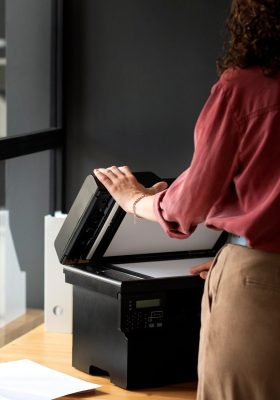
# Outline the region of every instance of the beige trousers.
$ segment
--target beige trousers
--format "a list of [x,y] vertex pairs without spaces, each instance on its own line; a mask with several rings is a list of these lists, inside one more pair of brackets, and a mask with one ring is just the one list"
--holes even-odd
[[236,245],[226,244],[216,257],[206,279],[202,305],[202,320],[198,369],[199,379],[197,400],[280,400],[280,254],[268,253]]

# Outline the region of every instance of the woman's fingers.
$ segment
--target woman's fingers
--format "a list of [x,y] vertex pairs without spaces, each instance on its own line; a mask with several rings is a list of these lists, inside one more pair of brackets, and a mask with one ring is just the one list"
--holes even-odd
[[96,176],[100,181],[106,188],[110,187],[112,184],[113,183],[111,178],[108,174],[106,170],[107,169],[100,168],[98,169],[94,169],[94,173]]
[[111,187],[118,182],[118,180],[125,176],[124,175],[117,167],[113,166],[109,168],[102,168],[96,169],[95,168],[94,173],[97,177],[104,185],[106,188]]
[[132,176],[132,174],[129,168],[127,167],[122,167],[113,166],[106,168],[102,168],[94,169],[94,173],[99,172],[106,176],[108,178],[113,180],[116,179],[121,178],[125,176]]
[[123,166],[119,167],[119,169],[124,175],[129,176],[133,175],[131,169],[127,166]]
[[207,278],[208,272],[209,271],[204,271],[199,274],[201,278],[205,280]]
[[115,166],[111,166],[113,167],[105,168],[99,168],[98,170],[108,177],[113,179],[117,177],[123,176],[123,173]]
[[199,275],[201,278],[206,279],[208,272],[211,267],[212,263],[212,261],[208,261],[192,268],[191,270],[192,274],[197,275]]
[[107,169],[109,173],[111,172],[113,173],[115,177],[122,178],[125,174],[121,167],[113,166]]

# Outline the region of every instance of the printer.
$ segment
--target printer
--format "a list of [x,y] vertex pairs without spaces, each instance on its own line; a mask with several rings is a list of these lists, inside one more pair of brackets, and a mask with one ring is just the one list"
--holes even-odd
[[[149,387],[196,380],[200,321],[200,306],[204,283],[202,279],[190,274],[191,267],[213,258],[226,239],[223,233],[200,226],[188,240],[175,240],[167,237],[158,224],[140,219],[135,222],[132,216],[128,215],[121,209],[101,183],[92,175],[88,175],[85,180],[55,240],[55,247],[60,261],[64,268],[65,281],[73,285],[73,338],[72,361],[73,366],[80,370],[93,375],[105,374],[110,376],[111,382],[123,388],[130,389]],[[137,178],[144,186],[151,186],[161,179],[149,172],[135,174]]]

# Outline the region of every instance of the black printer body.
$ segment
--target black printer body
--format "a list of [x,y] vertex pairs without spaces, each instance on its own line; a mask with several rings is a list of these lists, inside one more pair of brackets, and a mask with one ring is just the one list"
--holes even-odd
[[[60,261],[64,266],[65,280],[73,285],[73,342],[72,363],[74,367],[91,374],[109,374],[112,382],[121,387],[129,389],[157,386],[180,382],[195,381],[197,377],[197,364],[200,324],[200,307],[203,288],[203,280],[188,273],[191,266],[212,258],[223,243],[224,239],[218,232],[202,229],[196,238],[182,241],[166,238],[158,225],[139,219],[135,225],[132,217],[125,214],[95,177],[90,175],[86,179],[55,241],[55,245]],[[143,173],[136,176],[145,186],[149,186],[160,180],[152,173]]]

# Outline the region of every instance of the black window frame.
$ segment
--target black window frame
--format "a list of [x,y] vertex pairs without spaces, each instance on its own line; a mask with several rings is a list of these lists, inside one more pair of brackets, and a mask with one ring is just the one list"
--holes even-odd
[[63,148],[63,137],[64,137],[62,128],[52,128],[47,130],[24,134],[16,136],[10,136],[4,137],[0,139],[0,160],[5,160],[46,150],[61,148]]

